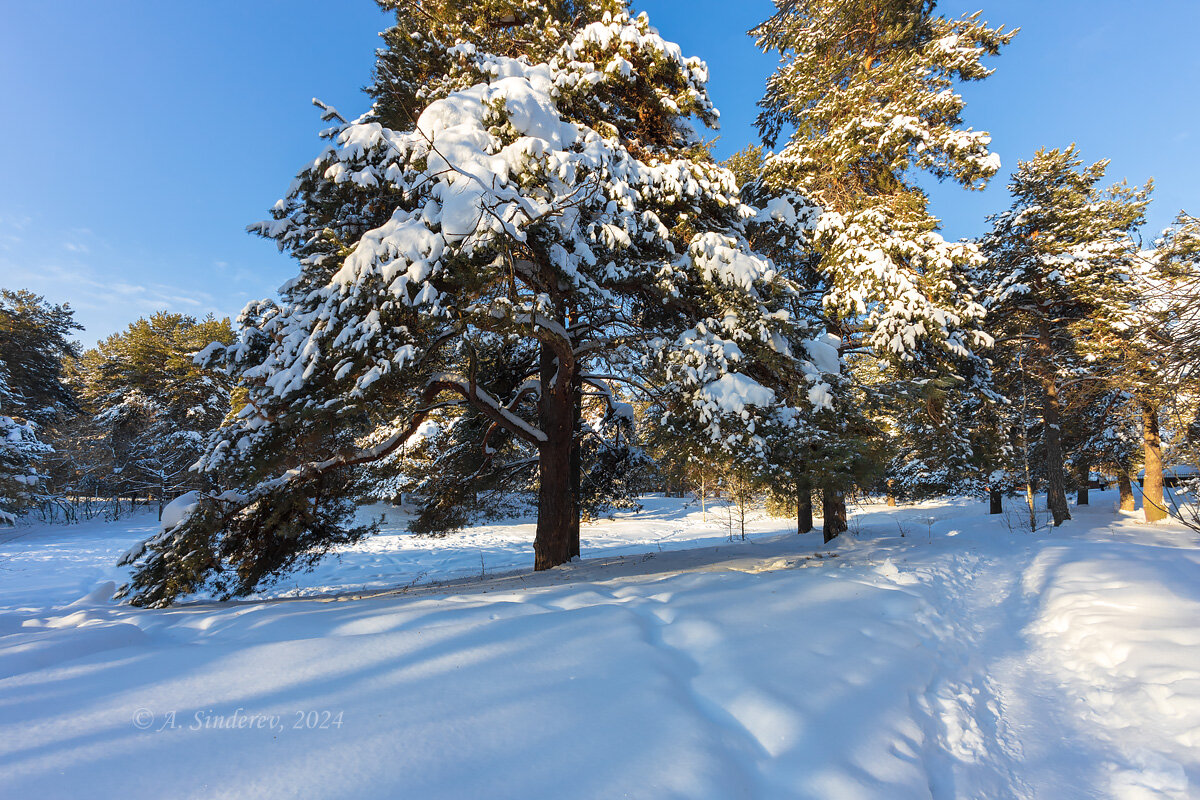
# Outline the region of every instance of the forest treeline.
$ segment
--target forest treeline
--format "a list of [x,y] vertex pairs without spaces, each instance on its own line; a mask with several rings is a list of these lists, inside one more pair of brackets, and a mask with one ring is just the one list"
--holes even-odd
[[202,319],[165,311],[138,320],[84,352],[72,337],[80,330],[68,305],[54,305],[27,291],[0,289],[0,423],[9,431],[1,446],[0,509],[8,520],[31,510],[50,522],[74,522],[104,514],[113,519],[140,503],[160,506],[180,494],[195,489],[211,489],[214,484],[204,475],[191,471],[210,436],[230,412],[232,384],[228,377],[196,366],[192,356],[214,341],[233,342],[230,320]]

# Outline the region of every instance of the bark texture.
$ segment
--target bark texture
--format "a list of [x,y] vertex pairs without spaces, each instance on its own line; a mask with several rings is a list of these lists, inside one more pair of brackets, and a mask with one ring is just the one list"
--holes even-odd
[[797,524],[797,534],[807,533],[813,529],[813,513],[811,491],[811,486],[805,479],[799,482],[796,498]]
[[557,364],[553,351],[543,344],[541,356],[542,394],[539,403],[539,421],[546,440],[539,445],[539,478],[538,515],[534,545],[536,570],[549,569],[570,561],[579,530],[579,508],[575,486],[577,472],[574,468],[575,406],[572,381],[554,382]]
[[1043,412],[1045,446],[1046,451],[1047,495],[1047,506],[1051,513],[1054,525],[1058,526],[1071,518],[1066,495],[1064,462],[1061,444],[1061,407],[1056,384],[1052,378],[1044,382],[1045,392]]
[[1118,484],[1120,495],[1120,509],[1123,511],[1133,511],[1136,507],[1136,502],[1132,487],[1132,482],[1129,474],[1123,471],[1118,478]]
[[828,543],[848,529],[847,513],[844,496],[841,492],[826,488],[822,492],[823,502],[823,530],[824,542]]
[[1143,509],[1146,522],[1156,522],[1167,517],[1163,486],[1163,470],[1161,440],[1157,407],[1149,403],[1144,403],[1142,407],[1145,474],[1143,481]]

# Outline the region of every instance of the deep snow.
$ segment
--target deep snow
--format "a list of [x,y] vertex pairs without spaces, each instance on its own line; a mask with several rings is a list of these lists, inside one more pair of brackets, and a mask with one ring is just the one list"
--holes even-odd
[[538,575],[509,571],[530,561],[528,523],[484,526],[445,540],[415,539],[393,530],[267,592],[272,596],[343,593],[337,598],[211,603],[146,612],[108,602],[116,556],[157,526],[152,518],[68,528],[20,527],[0,537],[0,795],[9,797],[834,798],[1200,798],[1200,552],[1197,535],[1171,523],[1150,527],[1115,511],[1114,493],[1097,494],[1064,528],[1035,534],[1011,530],[980,503],[961,501],[860,509],[853,534],[822,546],[819,534],[793,535],[786,520],[757,519],[749,542],[728,543],[716,512],[706,522],[675,500],[649,499],[646,511],[587,528],[584,561]]

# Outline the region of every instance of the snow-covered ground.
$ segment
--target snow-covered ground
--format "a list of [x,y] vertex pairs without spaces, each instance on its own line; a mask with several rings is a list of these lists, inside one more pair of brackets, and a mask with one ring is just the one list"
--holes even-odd
[[1065,527],[1036,534],[1011,530],[980,503],[959,501],[860,509],[850,534],[826,547],[818,534],[795,536],[786,520],[756,519],[749,542],[728,543],[717,513],[706,521],[676,500],[650,499],[644,512],[587,528],[584,561],[535,576],[521,570],[531,561],[529,524],[488,525],[445,540],[415,539],[393,529],[304,575],[290,577],[267,593],[280,599],[140,611],[108,602],[116,557],[155,526],[151,519],[63,528],[25,527],[0,533],[0,797],[691,798],[1200,798],[1200,540],[1174,523],[1150,527],[1114,511],[1115,493],[1096,493]]

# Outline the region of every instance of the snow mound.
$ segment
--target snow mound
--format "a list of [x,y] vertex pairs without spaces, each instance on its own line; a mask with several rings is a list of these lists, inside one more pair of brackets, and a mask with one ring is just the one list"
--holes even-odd
[[200,492],[190,491],[172,500],[163,510],[160,522],[160,530],[167,531],[184,522],[199,505]]
[[718,379],[707,384],[701,391],[705,398],[711,401],[724,413],[739,414],[749,405],[768,407],[774,403],[775,395],[773,391],[747,376],[737,373],[727,373]]

